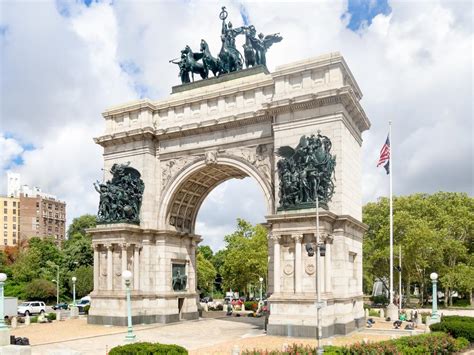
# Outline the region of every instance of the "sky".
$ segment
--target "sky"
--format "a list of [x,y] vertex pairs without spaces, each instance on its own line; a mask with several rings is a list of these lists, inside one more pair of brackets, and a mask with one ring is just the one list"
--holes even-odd
[[[168,96],[173,85],[179,84],[176,67],[168,63],[187,43],[197,50],[201,38],[205,38],[215,54],[220,47],[218,14],[222,5],[226,7],[233,25],[253,24],[260,33],[280,33],[284,39],[269,50],[266,60],[270,71],[280,65],[338,50],[344,56],[364,95],[361,103],[372,124],[371,129],[363,134],[363,201],[368,202],[388,194],[388,179],[383,169],[376,167],[379,151],[386,138],[389,119],[393,122],[392,143],[394,194],[403,195],[419,192],[458,191],[473,195],[474,178],[473,113],[473,9],[470,1],[442,0],[422,1],[355,0],[298,2],[194,1],[146,1],[44,0],[16,1],[2,0],[0,6],[0,193],[6,193],[6,171],[21,172],[23,183],[37,186],[67,202],[68,221],[85,213],[97,213],[98,197],[91,184],[102,177],[102,149],[91,140],[105,130],[101,114],[107,107],[146,97],[155,100]],[[198,215],[197,230],[204,238],[204,243],[215,249],[224,247],[223,236],[234,231],[237,216],[255,223],[263,222],[265,213],[263,194],[256,182],[247,179],[227,181],[214,189],[205,201]]]

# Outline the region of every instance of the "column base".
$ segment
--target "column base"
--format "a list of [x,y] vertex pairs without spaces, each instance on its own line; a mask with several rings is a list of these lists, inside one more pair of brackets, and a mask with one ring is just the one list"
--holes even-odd
[[[152,324],[159,323],[163,324],[177,322],[181,320],[192,320],[199,319],[199,315],[197,311],[196,312],[182,313],[180,318],[180,314],[167,314],[145,315],[138,315],[132,316],[132,324]],[[128,326],[128,321],[127,316],[116,316],[94,315],[88,315],[88,324],[106,325],[123,326]]]

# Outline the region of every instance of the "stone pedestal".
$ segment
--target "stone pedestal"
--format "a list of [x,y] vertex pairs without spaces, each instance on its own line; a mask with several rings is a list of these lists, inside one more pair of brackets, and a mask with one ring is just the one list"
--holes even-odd
[[77,319],[79,315],[79,308],[76,306],[72,306],[70,309],[70,318],[73,319]]
[[[92,234],[94,249],[94,290],[91,294],[91,306],[88,317],[88,323],[127,326],[127,315],[126,292],[122,274],[124,270],[132,270],[131,308],[133,324],[165,323],[174,322],[184,319],[198,319],[195,267],[196,243],[200,241],[199,235],[178,235],[174,233],[155,230],[144,230],[137,226],[125,224],[114,225],[101,225],[88,231]],[[172,276],[173,265],[180,265],[184,268],[187,279],[186,289],[179,291],[173,291]]]
[[390,318],[390,319],[392,322],[399,319],[399,314],[398,307],[394,304],[392,303],[387,306],[387,310],[386,317]]
[[317,328],[316,283],[321,290],[321,301],[325,304],[321,310],[322,330],[323,337],[329,337],[336,334],[347,334],[365,325],[362,286],[362,236],[366,227],[358,221],[346,216],[342,217],[320,209],[320,236],[326,247],[325,256],[320,258],[320,263],[316,266],[316,258],[308,256],[305,247],[306,243],[315,243],[315,221],[316,215],[314,211],[289,213],[267,216],[268,223],[271,225],[272,245],[269,250],[270,257],[273,262],[272,277],[273,293],[269,299],[271,307],[267,335],[315,337]]
[[10,344],[10,333],[9,328],[3,328],[1,329],[0,330],[0,347],[5,346]]

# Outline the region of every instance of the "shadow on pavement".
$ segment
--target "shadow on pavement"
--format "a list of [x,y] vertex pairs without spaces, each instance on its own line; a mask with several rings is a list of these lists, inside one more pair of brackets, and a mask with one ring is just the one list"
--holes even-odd
[[244,323],[253,325],[259,329],[264,329],[265,317],[259,317],[261,318],[242,316],[239,317],[235,315],[229,316],[226,315],[226,312],[214,311],[209,312],[203,312],[203,313],[201,318],[206,319],[217,319],[227,321]]

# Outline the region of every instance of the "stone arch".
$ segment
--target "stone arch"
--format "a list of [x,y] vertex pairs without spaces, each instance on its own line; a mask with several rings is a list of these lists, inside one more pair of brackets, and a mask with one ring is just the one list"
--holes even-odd
[[175,230],[181,232],[194,233],[196,219],[200,208],[207,195],[218,185],[227,180],[234,178],[240,178],[251,177],[257,181],[264,194],[267,210],[267,214],[272,214],[274,209],[274,197],[272,191],[272,183],[256,168],[251,164],[243,159],[237,157],[225,155],[218,155],[211,163],[204,157],[196,160],[184,167],[172,180],[164,190],[161,199],[158,220],[159,228]]

